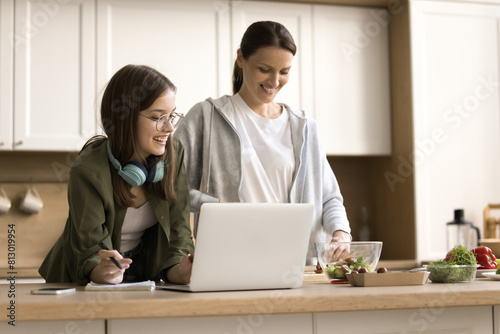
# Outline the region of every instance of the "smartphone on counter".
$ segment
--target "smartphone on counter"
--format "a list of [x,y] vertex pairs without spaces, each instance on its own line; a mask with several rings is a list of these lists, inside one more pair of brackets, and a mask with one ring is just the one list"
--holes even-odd
[[32,294],[37,295],[55,295],[73,293],[76,291],[76,288],[70,288],[56,287],[53,287],[49,288],[42,288],[34,290],[31,291]]

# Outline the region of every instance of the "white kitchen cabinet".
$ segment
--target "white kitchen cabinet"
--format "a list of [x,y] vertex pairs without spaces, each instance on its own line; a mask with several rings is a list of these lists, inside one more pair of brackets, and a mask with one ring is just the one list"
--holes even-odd
[[[313,37],[312,26],[312,5],[304,4],[279,3],[256,1],[233,1],[231,6],[232,12],[232,22],[231,31],[232,35],[231,46],[231,74],[236,56],[236,52],[240,45],[241,39],[246,30],[253,22],[269,20],[278,22],[284,25],[290,32],[297,46],[297,51],[292,64],[289,81],[283,89],[277,95],[276,100],[287,104],[294,108],[299,108],[305,110],[309,115],[314,116],[313,103],[313,78],[312,53],[311,53]],[[231,89],[227,94],[232,94],[232,86]]]
[[[373,37],[368,47],[362,49],[349,66],[334,67],[332,62],[317,66],[323,60],[318,54],[328,57],[336,57],[335,42],[341,39],[346,28],[366,29],[365,18],[373,19],[365,9],[347,7],[253,1],[208,0],[180,1],[145,0],[51,1],[20,0],[15,2],[8,0],[1,3],[2,19],[0,29],[2,37],[10,35],[9,26],[14,26],[14,43],[9,44],[8,39],[2,38],[0,61],[2,73],[0,85],[1,98],[0,150],[31,150],[70,151],[79,150],[86,140],[98,131],[100,98],[107,82],[116,71],[127,64],[144,64],[158,69],[170,78],[177,87],[177,104],[179,112],[186,112],[196,103],[210,97],[232,94],[231,77],[236,51],[243,33],[250,23],[259,20],[274,20],[283,23],[291,32],[298,46],[290,81],[278,96],[278,100],[304,110],[318,121],[321,135],[328,154],[367,155],[387,154],[390,150],[390,133],[389,106],[387,101],[388,67],[386,26],[381,28],[379,36]],[[342,98],[328,98],[340,94]],[[336,77],[343,80],[328,80]]]
[[[200,333],[209,334],[232,333],[273,334],[279,333],[296,334],[313,334],[312,314],[271,314],[264,313],[260,314],[232,316],[222,316],[183,318],[124,319],[108,320],[107,334],[131,334],[135,333],[148,334],[158,333],[161,327],[170,333],[183,334],[196,334]],[[262,306],[265,310],[269,305]]]
[[495,305],[493,308],[493,318],[494,334],[500,334],[500,305]]
[[229,90],[231,74],[229,66],[229,6],[227,1],[198,0],[192,1],[160,0],[99,0],[97,10],[97,80],[100,93],[113,74],[123,66],[129,64],[142,64],[155,68],[167,76],[177,87],[176,101],[178,112],[185,113],[196,103],[204,100],[209,97],[216,97]]
[[314,313],[315,334],[349,334],[353,333],[360,334],[404,333],[441,334],[482,334],[493,333],[492,316],[492,306],[461,307],[443,308],[443,303],[438,294],[434,301],[435,307],[420,309],[388,310],[378,311],[342,312],[328,313]]
[[14,34],[14,0],[6,0],[0,2],[0,150],[11,149],[12,147],[13,130],[12,126],[13,122],[13,58],[14,52],[12,46],[12,41]]
[[14,42],[11,47],[14,53],[14,96],[13,139],[12,149],[17,150],[35,150],[68,151],[79,150],[88,138],[95,133],[95,111],[94,107],[95,87],[95,6],[93,1],[78,0],[72,1],[46,1],[20,0],[15,2],[15,27]]
[[[436,260],[446,255],[446,222],[453,220],[453,209],[464,208],[466,219],[482,229],[483,225],[482,211],[487,204],[500,202],[500,139],[499,64],[500,36],[498,28],[500,17],[500,5],[472,2],[410,1],[413,104],[413,151],[411,156],[399,157],[401,162],[400,181],[415,175],[415,201],[417,244],[417,260]],[[396,191],[399,183],[393,185]]]
[[314,22],[313,28],[314,36],[313,48],[314,60],[314,110],[323,143],[328,154],[343,155],[391,155],[391,123],[389,51],[389,24],[391,16],[387,9],[339,6],[315,5],[313,10]]
[[83,321],[69,320],[63,321],[45,321],[23,322],[16,321],[15,326],[10,325],[6,322],[0,322],[0,333],[19,333],[42,334],[77,334],[105,334],[105,320],[87,320]]

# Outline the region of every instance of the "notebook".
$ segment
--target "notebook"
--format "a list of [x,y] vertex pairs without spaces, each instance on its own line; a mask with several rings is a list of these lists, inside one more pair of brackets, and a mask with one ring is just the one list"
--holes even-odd
[[190,285],[174,285],[156,286],[156,289],[162,289],[195,292],[297,288],[302,286],[307,252],[314,208],[312,204],[298,204],[282,203],[278,204],[262,203],[206,203],[201,206]]
[[109,284],[102,284],[91,282],[88,283],[85,288],[86,291],[153,291],[155,288],[155,282],[148,280],[149,281],[135,282],[131,283]]

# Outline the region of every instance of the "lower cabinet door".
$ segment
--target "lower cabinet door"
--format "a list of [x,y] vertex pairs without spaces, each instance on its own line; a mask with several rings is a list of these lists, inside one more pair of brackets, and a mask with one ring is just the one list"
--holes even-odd
[[108,320],[108,334],[129,334],[136,333],[145,334],[154,333],[197,334],[201,333],[206,334],[241,334],[245,333],[252,334],[302,334],[313,333],[312,313],[306,314],[286,314],[288,315],[276,314],[272,315],[266,314],[245,315],[237,316],[223,316],[201,317],[136,319],[112,320]]
[[[441,307],[438,302],[434,308],[398,310],[364,311],[352,312],[318,313],[314,314],[315,334],[353,334],[412,334],[416,333],[427,334],[486,334],[493,333],[492,306],[459,307],[447,308]],[[495,320],[499,319],[497,307]]]
[[500,305],[495,305],[494,308],[493,316],[494,334],[500,334]]
[[105,334],[106,332],[105,320],[80,321],[70,320],[65,321],[34,321],[22,322],[16,321],[14,326],[6,322],[0,323],[0,333],[51,334]]

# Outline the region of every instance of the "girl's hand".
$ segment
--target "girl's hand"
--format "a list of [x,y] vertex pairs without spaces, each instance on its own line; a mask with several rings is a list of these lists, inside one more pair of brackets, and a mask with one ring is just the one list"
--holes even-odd
[[[123,258],[119,252],[115,250],[101,250],[97,253],[101,259],[100,265],[98,265],[91,271],[90,276],[91,281],[102,284],[117,284],[123,282],[123,275],[126,269],[130,267],[132,260],[128,258]],[[110,259],[110,257],[114,257],[121,265],[122,269],[119,269]]]
[[194,255],[188,254],[183,257],[180,263],[173,266],[168,270],[167,275],[167,280],[170,282],[180,284],[189,284],[190,280]]

